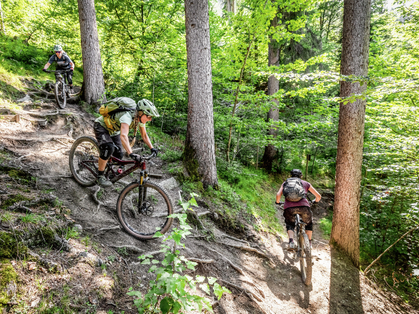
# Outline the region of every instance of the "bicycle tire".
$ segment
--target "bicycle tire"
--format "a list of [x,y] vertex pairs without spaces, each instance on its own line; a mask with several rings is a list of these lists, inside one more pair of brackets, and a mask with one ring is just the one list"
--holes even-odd
[[312,258],[310,245],[308,237],[306,233],[299,235],[299,243],[301,251],[300,257],[300,267],[302,280],[304,284],[308,286],[311,284],[312,276]]
[[82,136],[75,141],[72,146],[70,151],[69,162],[70,170],[76,181],[83,186],[87,186],[86,187],[95,185],[97,180],[98,163],[99,155],[99,147],[97,141],[93,138],[89,136]]
[[[118,198],[116,207],[118,219],[126,232],[137,239],[144,240],[152,239],[155,233],[159,231],[164,234],[172,226],[173,219],[166,217],[173,213],[173,206],[167,192],[160,186],[151,182],[147,182],[140,187],[139,182],[133,182],[125,187],[121,192]],[[143,192],[142,197],[145,202],[141,209],[138,207],[140,188]]]
[[56,82],[54,89],[55,97],[57,105],[62,109],[64,109],[66,106],[66,93],[64,89],[64,86],[62,82]]

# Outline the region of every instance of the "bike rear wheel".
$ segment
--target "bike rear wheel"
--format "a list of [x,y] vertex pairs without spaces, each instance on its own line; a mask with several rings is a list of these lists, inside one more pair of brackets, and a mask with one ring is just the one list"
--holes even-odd
[[312,274],[312,258],[310,245],[308,237],[306,233],[301,234],[300,232],[299,239],[299,243],[300,249],[301,249],[299,258],[300,260],[300,265],[301,275],[303,283],[307,286],[311,284]]
[[166,191],[161,187],[154,183],[148,182],[140,186],[139,182],[134,182],[125,187],[121,192],[117,201],[117,212],[118,218],[125,231],[137,239],[146,240],[152,239],[155,233],[159,231],[163,233],[167,232],[173,222],[172,218],[167,217],[173,213],[173,207],[170,199]]
[[64,84],[61,82],[56,82],[54,90],[56,102],[58,106],[62,109],[64,109],[66,106],[66,92],[64,89]]
[[78,183],[84,186],[92,186],[96,184],[97,177],[98,171],[99,149],[97,141],[93,138],[88,136],[82,136],[75,141],[70,151],[69,164],[71,172]]

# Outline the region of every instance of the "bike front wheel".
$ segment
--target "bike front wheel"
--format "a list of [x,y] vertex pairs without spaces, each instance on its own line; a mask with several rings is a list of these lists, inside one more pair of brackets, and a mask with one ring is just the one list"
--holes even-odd
[[162,233],[167,232],[173,222],[172,218],[167,217],[173,213],[173,207],[170,199],[166,191],[161,187],[154,183],[148,182],[142,185],[137,182],[134,182],[125,187],[120,194],[117,201],[117,215],[119,220],[125,231],[137,239],[146,240],[152,239],[154,235],[158,231]]
[[299,243],[300,249],[301,249],[299,258],[300,260],[300,265],[301,275],[303,283],[307,286],[311,284],[312,276],[312,258],[310,245],[308,237],[306,233],[304,233],[299,235]]
[[75,141],[70,151],[69,164],[71,172],[77,182],[83,186],[92,186],[96,184],[97,177],[98,171],[99,149],[97,141],[93,138],[88,136],[82,136]]
[[57,105],[62,109],[64,109],[66,106],[66,92],[64,88],[64,84],[61,82],[57,82],[54,89],[55,97]]

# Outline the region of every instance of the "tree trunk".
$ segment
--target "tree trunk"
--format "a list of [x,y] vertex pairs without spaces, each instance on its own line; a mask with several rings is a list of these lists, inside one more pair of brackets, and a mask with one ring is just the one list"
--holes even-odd
[[4,36],[6,34],[5,29],[4,23],[4,19],[2,7],[2,0],[0,0],[0,13],[1,29]]
[[189,95],[188,104],[188,120],[187,131],[184,154],[184,163],[187,170],[192,179],[201,180],[205,187],[209,185],[214,186],[218,184],[214,146],[214,132],[212,83],[210,42],[209,23],[208,0],[185,0],[185,17],[187,56],[188,79],[188,91]]
[[96,15],[95,11],[94,0],[78,0],[78,6],[80,27],[83,67],[83,79],[84,89],[83,93],[84,99],[87,103],[92,104],[98,103],[106,101],[105,92],[105,88],[103,76],[99,43],[96,20]]
[[[331,243],[335,244],[345,251],[357,267],[359,263],[359,218],[360,196],[360,185],[362,174],[363,140],[366,100],[358,100],[353,103],[340,104],[337,159],[336,164],[336,178],[334,210]],[[371,0],[344,0],[344,14],[341,71],[342,75],[366,76],[368,72],[368,65]],[[360,94],[365,91],[366,85],[341,81],[340,86],[340,97],[347,97],[354,94]]]
[[[279,66],[279,49],[277,41],[271,38],[269,45],[268,58],[268,66]],[[277,149],[271,143],[265,147],[264,157],[262,158],[263,162],[264,168],[270,172],[272,168],[273,161],[277,153]],[[279,81],[275,76],[271,75],[268,79],[268,95],[272,95],[279,91]],[[273,101],[276,105],[269,110],[267,117],[267,121],[279,121],[278,100],[273,98]],[[272,127],[268,130],[268,134],[274,138],[276,138],[277,134],[276,128]],[[271,27],[277,27],[277,16],[271,22]]]

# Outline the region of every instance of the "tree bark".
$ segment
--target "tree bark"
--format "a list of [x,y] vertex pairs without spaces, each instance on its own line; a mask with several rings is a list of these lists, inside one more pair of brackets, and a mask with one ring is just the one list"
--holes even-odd
[[211,57],[210,44],[208,0],[185,0],[185,17],[187,56],[188,79],[188,91],[189,95],[188,104],[188,120],[187,131],[184,154],[184,164],[189,174],[194,179],[201,180],[205,187],[209,185],[214,186],[218,185],[216,166],[214,142],[213,100],[212,89]]
[[6,33],[5,30],[4,21],[4,17],[2,7],[2,0],[0,0],[0,13],[1,27],[3,35],[7,34]]
[[[333,224],[331,236],[331,243],[340,247],[351,259],[355,265],[359,266],[359,218],[360,196],[360,185],[362,174],[363,140],[366,100],[358,100],[353,103],[340,104],[338,136],[338,145],[336,167],[336,179]],[[344,0],[344,14],[341,71],[342,75],[366,76],[368,72],[368,65],[371,0]],[[340,94],[342,98],[355,94],[360,94],[366,90],[366,84],[362,85],[355,83],[340,81]]]
[[80,28],[83,65],[83,84],[84,88],[83,93],[84,100],[89,104],[93,104],[106,101],[103,75],[99,42],[97,29],[95,8],[94,4],[94,0],[78,0],[78,5]]
[[[279,49],[277,41],[271,38],[268,49],[268,66],[279,66]],[[275,157],[277,153],[277,150],[274,145],[270,144],[265,147],[264,157],[262,158],[264,167],[267,171],[272,171],[272,165]],[[272,74],[268,79],[268,95],[272,95],[279,91],[279,82],[277,78]],[[277,99],[273,99],[275,106],[270,109],[267,115],[267,121],[279,121],[278,101]],[[273,136],[271,137],[276,138],[278,133],[275,127],[271,127],[268,131],[268,135]],[[271,27],[277,27],[277,16],[271,22]]]

